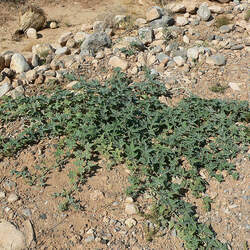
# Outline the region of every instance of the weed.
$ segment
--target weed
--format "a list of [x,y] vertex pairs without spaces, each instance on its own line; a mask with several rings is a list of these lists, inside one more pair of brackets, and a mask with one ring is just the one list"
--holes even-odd
[[216,18],[216,23],[215,23],[217,28],[221,27],[221,26],[230,24],[230,19],[228,17],[224,16],[220,16]]
[[[159,101],[160,96],[169,97],[165,84],[157,81],[146,70],[146,80],[142,83],[133,82],[123,73],[116,69],[113,77],[102,84],[96,81],[85,82],[82,78],[74,88],[78,94],[68,90],[58,90],[48,96],[44,95],[28,97],[20,97],[14,100],[6,97],[0,105],[0,124],[7,124],[22,117],[29,121],[29,125],[19,134],[15,138],[9,137],[5,134],[0,135],[0,158],[12,156],[32,144],[36,144],[44,138],[58,138],[58,144],[55,155],[56,159],[55,169],[59,171],[66,171],[65,164],[71,159],[74,163],[68,175],[70,184],[70,190],[64,190],[54,195],[65,200],[58,206],[63,212],[71,207],[82,208],[74,196],[84,183],[88,177],[93,175],[98,167],[97,162],[104,157],[112,167],[125,163],[131,172],[129,179],[130,184],[126,193],[135,198],[145,192],[152,194],[155,204],[152,213],[159,228],[166,227],[176,230],[180,238],[184,240],[186,249],[227,249],[226,245],[216,239],[216,234],[210,226],[199,222],[195,207],[184,199],[188,192],[192,194],[198,199],[203,198],[206,209],[210,209],[211,199],[203,196],[206,190],[207,182],[201,177],[200,170],[205,169],[211,177],[223,182],[222,171],[226,171],[237,179],[236,167],[229,160],[235,158],[239,152],[246,152],[249,141],[246,123],[249,115],[249,102],[227,101],[215,99],[208,100],[193,96],[183,99],[176,107],[169,107]],[[32,180],[32,174],[26,171],[22,173],[15,173]],[[156,231],[148,230],[148,239],[152,240]],[[183,167],[184,159],[189,163],[189,169]]]
[[210,88],[211,91],[217,93],[221,93],[221,94],[225,92],[225,90],[229,87],[227,86],[223,86],[219,83],[215,84]]

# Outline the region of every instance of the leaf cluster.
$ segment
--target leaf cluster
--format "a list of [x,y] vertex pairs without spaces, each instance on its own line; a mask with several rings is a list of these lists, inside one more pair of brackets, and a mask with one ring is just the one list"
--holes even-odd
[[[249,107],[247,102],[202,99],[195,96],[182,100],[176,107],[169,107],[159,101],[160,96],[169,96],[164,84],[157,81],[146,71],[146,81],[137,83],[130,80],[122,73],[117,68],[114,76],[101,85],[98,81],[87,82],[81,78],[74,91],[60,90],[49,96],[44,95],[29,97],[21,97],[14,100],[6,98],[4,103],[0,105],[0,123],[6,123],[20,119],[27,119],[30,125],[14,138],[0,134],[0,158],[14,155],[30,145],[35,144],[45,138],[59,138],[56,153],[57,163],[61,170],[69,158],[74,160],[74,169],[70,171],[68,175],[74,191],[77,191],[86,180],[96,170],[98,159],[104,156],[110,168],[125,163],[131,172],[128,194],[135,197],[147,191],[154,197],[158,223],[162,227],[174,227],[189,249],[226,249],[225,245],[218,241],[214,232],[209,226],[198,222],[194,206],[183,199],[188,191],[200,199],[206,190],[207,181],[202,178],[200,171],[206,169],[211,178],[215,178],[219,181],[224,181],[221,171],[225,170],[237,179],[237,173],[235,167],[229,160],[233,159],[241,150],[245,150],[250,138],[245,125],[238,125],[245,122],[249,116]],[[67,202],[60,208],[65,211],[71,204],[75,204],[71,190],[70,197],[66,191],[59,197],[67,197]],[[210,209],[212,200],[208,197],[204,197],[204,204],[206,209]]]

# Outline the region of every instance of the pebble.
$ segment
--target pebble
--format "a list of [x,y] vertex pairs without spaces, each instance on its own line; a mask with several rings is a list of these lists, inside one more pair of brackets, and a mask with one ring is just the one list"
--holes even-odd
[[7,197],[6,196],[5,192],[4,191],[0,191],[0,199]]
[[126,227],[127,225],[130,229],[131,228],[137,224],[137,221],[136,220],[132,218],[129,218],[125,220]]
[[136,205],[135,204],[131,204],[129,203],[125,205],[125,213],[129,215],[137,214],[138,213],[138,209]]
[[19,198],[17,194],[15,193],[10,193],[7,199],[8,202],[11,203],[17,201]]

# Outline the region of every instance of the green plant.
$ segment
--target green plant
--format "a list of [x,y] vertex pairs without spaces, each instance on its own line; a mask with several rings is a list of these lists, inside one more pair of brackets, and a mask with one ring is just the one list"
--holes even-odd
[[230,19],[228,17],[224,16],[219,16],[216,18],[216,22],[215,23],[217,28],[221,27],[221,26],[230,24]]
[[217,93],[224,93],[227,88],[229,87],[227,86],[223,86],[219,83],[215,84],[212,86],[210,88],[211,91]]
[[[0,137],[0,159],[4,157],[10,157],[30,145],[35,144],[45,138],[57,138],[58,142],[55,154],[56,162],[54,169],[67,172],[66,163],[74,161],[68,173],[70,184],[70,191],[65,190],[54,196],[65,198],[64,202],[60,204],[60,209],[65,211],[72,206],[79,208],[74,196],[86,179],[94,174],[98,167],[97,163],[100,158],[105,158],[111,168],[125,163],[132,175],[129,177],[130,185],[127,190],[128,194],[135,198],[148,191],[154,199],[154,216],[160,228],[165,227],[174,228],[185,242],[186,249],[228,249],[225,245],[216,239],[216,235],[210,225],[199,223],[194,205],[184,200],[188,192],[198,199],[203,199],[206,208],[210,210],[211,199],[205,196],[207,182],[202,177],[199,171],[206,169],[210,177],[223,182],[221,171],[225,170],[235,178],[237,178],[236,166],[228,161],[235,158],[240,151],[245,152],[249,143],[248,131],[246,124],[249,119],[249,106],[247,102],[229,101],[215,99],[207,100],[194,96],[184,99],[175,107],[169,107],[159,101],[160,96],[169,97],[170,93],[166,89],[164,84],[155,80],[150,72],[146,70],[146,80],[142,82],[133,82],[123,73],[116,69],[113,77],[102,84],[97,81],[87,82],[80,78],[79,83],[74,86],[74,92],[66,90],[58,90],[48,96],[44,95],[28,97],[21,97],[13,100],[6,96],[0,106],[0,123],[5,124],[22,118],[29,121],[29,125],[15,137],[9,137],[2,131]],[[149,236],[151,237],[153,232],[149,231]],[[188,167],[183,163],[188,162]]]

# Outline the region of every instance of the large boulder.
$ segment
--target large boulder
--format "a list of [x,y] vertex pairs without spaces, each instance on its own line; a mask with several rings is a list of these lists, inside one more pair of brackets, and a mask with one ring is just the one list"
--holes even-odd
[[44,26],[46,22],[46,16],[43,10],[37,6],[29,5],[24,8],[23,7],[19,13],[19,25],[21,26],[18,28],[24,32],[26,32],[29,28],[33,28],[38,31],[42,29]]

